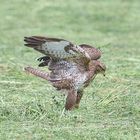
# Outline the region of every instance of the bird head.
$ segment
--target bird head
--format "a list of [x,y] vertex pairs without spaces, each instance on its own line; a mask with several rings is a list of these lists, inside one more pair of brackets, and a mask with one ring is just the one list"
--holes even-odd
[[105,64],[102,63],[102,62],[95,60],[93,60],[92,63],[95,67],[95,72],[96,74],[101,73],[105,76],[106,67]]

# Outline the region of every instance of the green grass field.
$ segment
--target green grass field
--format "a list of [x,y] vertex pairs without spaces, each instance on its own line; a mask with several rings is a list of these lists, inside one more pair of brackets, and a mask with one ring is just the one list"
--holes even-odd
[[[40,0],[36,1],[30,0],[0,0],[0,85],[0,140],[75,140],[140,140],[140,0],[103,0],[46,0]],[[98,47],[100,47],[103,53],[102,60],[107,66],[106,78],[99,74],[89,87],[85,89],[85,93],[80,105],[80,108],[69,112],[60,118],[65,102],[65,98],[61,93],[57,91],[46,81],[28,74],[23,71],[23,68],[28,65],[37,67],[38,63],[36,60],[41,54],[24,46],[23,36],[39,35],[64,38],[78,44],[86,43]]]

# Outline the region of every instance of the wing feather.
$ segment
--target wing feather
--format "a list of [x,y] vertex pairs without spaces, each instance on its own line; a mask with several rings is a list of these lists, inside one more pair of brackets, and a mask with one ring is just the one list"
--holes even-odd
[[82,45],[79,45],[84,51],[88,53],[88,54],[92,60],[96,60],[100,58],[101,56],[101,51],[99,49],[89,45],[85,44],[80,44]]
[[29,37],[25,37],[24,40],[26,42],[25,46],[27,46],[33,48],[38,51],[44,54],[53,58],[63,59],[68,58],[80,57],[84,58],[83,57],[88,60],[90,59],[90,57],[82,47],[75,45],[72,43],[66,40],[62,39],[54,38],[50,38],[38,36],[33,36]]

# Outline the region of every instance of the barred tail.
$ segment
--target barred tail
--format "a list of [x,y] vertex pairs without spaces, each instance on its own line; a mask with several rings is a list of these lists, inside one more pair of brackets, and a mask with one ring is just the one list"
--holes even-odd
[[42,78],[46,80],[49,80],[49,74],[43,71],[30,67],[26,67],[24,68],[25,70],[26,71],[33,74],[34,75]]

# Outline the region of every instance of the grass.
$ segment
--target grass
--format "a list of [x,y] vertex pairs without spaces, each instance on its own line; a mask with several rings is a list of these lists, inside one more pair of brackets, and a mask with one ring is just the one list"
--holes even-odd
[[[24,139],[32,140],[53,140],[82,140],[86,139],[91,140],[140,140],[140,38],[140,4],[139,0],[116,0],[118,1],[108,0],[103,1],[99,0],[67,0],[40,0],[36,1],[30,0],[11,0],[3,1],[1,0],[0,9],[0,94],[0,140],[26,140]],[[99,75],[96,78],[86,90],[79,109],[69,112],[61,118],[60,117],[64,104],[64,97],[51,86],[48,82],[28,74],[23,71],[23,68],[28,65],[37,66],[36,58],[41,56],[41,54],[23,46],[23,36],[40,35],[63,38],[70,40],[78,44],[86,43],[98,47],[103,51],[102,60],[107,66],[107,72],[105,78]]]

